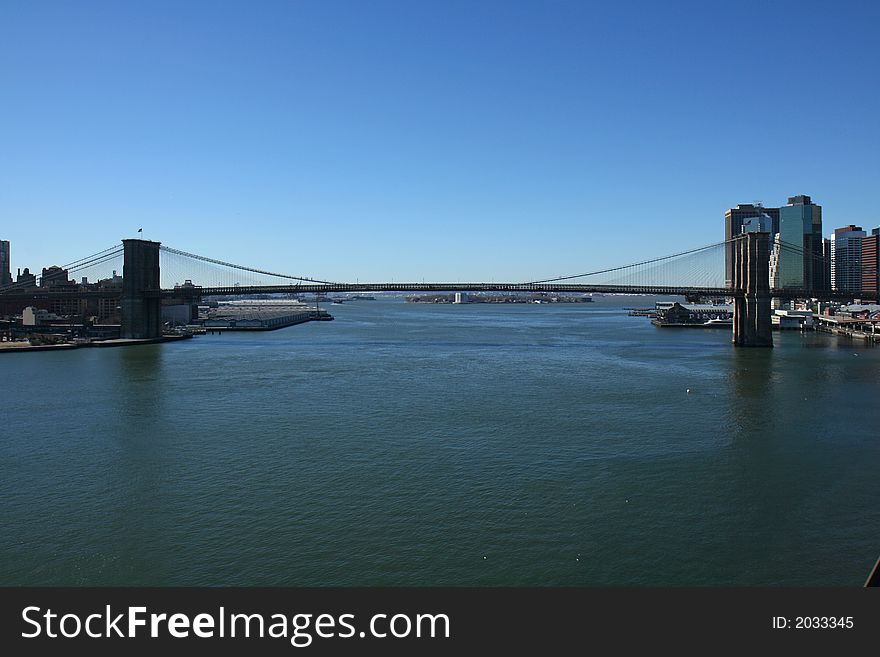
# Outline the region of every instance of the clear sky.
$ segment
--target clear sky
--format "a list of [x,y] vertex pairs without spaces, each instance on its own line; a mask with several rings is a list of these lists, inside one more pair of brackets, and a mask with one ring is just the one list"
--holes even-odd
[[657,256],[722,240],[724,209],[756,199],[777,206],[794,194],[807,194],[824,207],[825,232],[847,223],[880,226],[880,2],[667,1],[561,2],[379,0],[66,2],[0,1],[0,239],[12,240],[12,268],[64,263],[113,245],[143,226],[146,237],[189,251],[254,266],[334,280],[521,280],[573,273]]

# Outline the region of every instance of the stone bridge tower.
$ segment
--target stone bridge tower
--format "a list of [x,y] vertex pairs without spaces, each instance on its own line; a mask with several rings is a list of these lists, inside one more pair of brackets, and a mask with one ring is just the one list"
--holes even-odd
[[123,283],[121,314],[122,318],[121,337],[131,339],[151,339],[161,337],[162,333],[161,310],[161,302],[157,292],[160,288],[159,251],[160,243],[137,239],[124,239],[124,248]]
[[770,249],[769,244],[769,232],[748,232],[742,234],[734,244],[733,281],[734,310],[733,323],[733,343],[738,346],[773,347],[771,327],[771,302],[769,272]]

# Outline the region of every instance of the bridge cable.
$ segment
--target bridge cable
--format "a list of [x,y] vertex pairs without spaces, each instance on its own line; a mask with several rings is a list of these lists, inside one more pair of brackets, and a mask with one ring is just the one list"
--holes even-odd
[[703,251],[736,241],[736,238],[729,240],[662,257],[626,265],[575,275],[563,276],[534,281],[525,284],[537,284],[550,283],[579,278],[617,271],[670,260],[670,259]]
[[209,263],[237,269],[284,279],[301,281],[326,285],[338,285],[338,283],[310,278],[306,277],[281,274],[235,264],[190,253],[162,245],[160,249],[169,253],[182,256]]

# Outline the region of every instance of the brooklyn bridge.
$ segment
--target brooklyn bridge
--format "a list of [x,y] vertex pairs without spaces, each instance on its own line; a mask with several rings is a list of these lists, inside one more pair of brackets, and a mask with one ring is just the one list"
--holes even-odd
[[0,303],[7,305],[85,300],[105,300],[120,310],[121,337],[131,339],[154,339],[163,335],[162,305],[171,303],[197,305],[204,297],[279,294],[379,292],[418,292],[423,291],[634,294],[732,298],[734,307],[733,344],[740,346],[772,347],[771,318],[771,299],[848,300],[860,296],[858,292],[824,289],[772,287],[770,271],[771,251],[805,262],[816,257],[799,246],[778,241],[771,246],[769,233],[749,232],[730,240],[640,262],[542,280],[513,282],[339,282],[267,271],[178,250],[155,241],[125,238],[122,243],[65,265],[64,284],[69,274],[96,281],[122,270],[121,285],[53,284],[46,280],[12,284],[0,288]]

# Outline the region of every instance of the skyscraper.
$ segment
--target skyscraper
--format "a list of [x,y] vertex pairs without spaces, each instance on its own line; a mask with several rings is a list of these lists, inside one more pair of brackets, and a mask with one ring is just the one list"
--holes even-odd
[[852,291],[856,296],[861,296],[862,284],[862,241],[866,233],[860,226],[849,225],[834,230],[831,240],[832,244],[831,279],[832,289],[836,291]]
[[788,198],[788,204],[779,208],[779,223],[776,283],[778,287],[817,290],[827,289],[828,283],[825,279],[825,267],[823,258],[822,223],[822,207],[812,202],[810,197],[804,194]]
[[832,242],[828,237],[823,240],[823,249],[824,281],[827,283],[824,289],[831,290],[831,264],[833,259],[832,256]]
[[874,228],[870,234],[862,238],[862,293],[866,300],[870,300],[876,302],[880,302],[880,228]]
[[10,242],[5,240],[0,240],[0,286],[4,286],[13,283],[12,279],[10,265]]
[[[769,217],[771,242],[779,229],[779,209],[753,204],[740,204],[725,211],[725,240],[730,240],[741,234],[745,225],[750,218],[759,218],[759,222],[750,222],[750,227],[753,231],[760,225],[766,226],[766,221],[761,221],[761,217]],[[726,286],[731,287],[733,279],[733,269],[734,253],[733,246],[729,244],[726,250],[725,270],[726,274]]]

